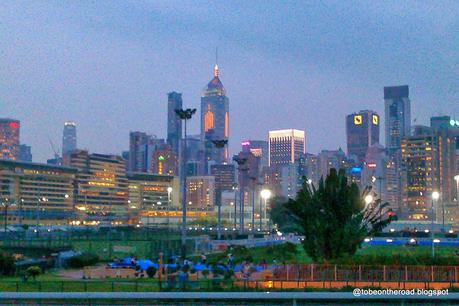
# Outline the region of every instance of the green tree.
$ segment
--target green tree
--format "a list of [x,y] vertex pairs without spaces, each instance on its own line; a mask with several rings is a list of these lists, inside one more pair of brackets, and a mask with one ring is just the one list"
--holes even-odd
[[26,269],[26,274],[28,277],[32,277],[35,281],[37,279],[35,278],[41,274],[41,268],[38,266],[31,266]]
[[353,255],[361,245],[364,238],[379,232],[391,222],[392,215],[388,214],[387,203],[383,203],[379,200],[373,201],[366,206],[364,198],[371,193],[371,189],[367,188],[361,194],[357,185],[349,182],[343,170],[331,169],[329,174],[325,180],[321,179],[317,187],[304,183],[295,200],[291,199],[284,205],[290,215],[287,222],[293,222],[298,228],[300,233],[304,235],[303,247],[308,255],[315,261],[332,260]]
[[277,196],[272,199],[270,209],[270,217],[273,223],[278,225],[277,227],[282,233],[297,232],[301,231],[300,230],[295,222],[291,222],[291,217],[290,213],[285,204],[289,200],[285,197]]

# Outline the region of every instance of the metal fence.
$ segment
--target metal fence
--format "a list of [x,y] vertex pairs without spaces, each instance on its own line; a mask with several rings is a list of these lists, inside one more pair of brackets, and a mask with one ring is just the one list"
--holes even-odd
[[308,265],[288,265],[276,266],[273,271],[274,280],[329,281],[367,281],[372,282],[376,281],[393,282],[406,282],[410,281],[423,282],[459,282],[458,266],[412,266],[368,265],[328,265],[310,264]]

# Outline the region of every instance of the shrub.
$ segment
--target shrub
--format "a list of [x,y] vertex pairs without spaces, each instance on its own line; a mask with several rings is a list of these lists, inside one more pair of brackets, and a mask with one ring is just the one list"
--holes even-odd
[[203,269],[202,272],[202,274],[206,279],[209,274],[209,270],[207,269]]
[[153,278],[155,275],[157,271],[157,269],[153,266],[149,266],[146,270],[146,272],[149,278]]
[[94,265],[94,264],[98,263],[99,259],[100,258],[96,255],[88,253],[83,253],[83,254],[72,257],[68,260],[68,263],[69,267],[74,268],[82,268],[86,266]]
[[37,276],[39,276],[41,273],[41,268],[38,266],[31,266],[26,269],[26,274],[28,277],[32,277],[35,280]]

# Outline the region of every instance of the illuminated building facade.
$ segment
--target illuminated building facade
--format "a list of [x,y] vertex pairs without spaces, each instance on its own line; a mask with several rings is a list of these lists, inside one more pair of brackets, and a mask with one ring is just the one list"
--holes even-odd
[[99,154],[90,154],[86,151],[78,150],[71,153],[69,157],[69,166],[73,167],[78,169],[76,188],[77,195],[76,200],[75,207],[81,219],[87,223],[101,223],[122,224],[128,222],[128,182],[126,177],[124,160],[120,156]]
[[228,140],[229,136],[229,100],[226,95],[226,91],[219,78],[219,70],[217,65],[215,65],[213,79],[208,84],[204,90],[201,99],[201,135],[205,148],[205,158],[206,162],[213,160],[218,164],[228,162],[228,146],[221,148],[216,148],[212,141],[213,140]]
[[168,93],[167,130],[167,142],[171,147],[176,156],[179,156],[180,151],[179,150],[180,140],[182,136],[182,123],[180,118],[176,114],[175,110],[182,109],[182,94],[177,92]]
[[290,163],[294,163],[297,159],[305,153],[305,135],[304,131],[293,129],[287,129],[285,130],[281,130],[269,131],[268,141],[269,151],[269,166],[275,166],[286,165]]
[[379,142],[379,122],[380,124],[379,116],[376,112],[369,110],[364,110],[357,113],[351,114],[346,117],[347,148],[348,156],[353,159],[359,164],[363,162],[368,148],[372,145]]
[[150,164],[149,171],[154,174],[165,175],[177,175],[178,164],[178,160],[177,155],[173,152],[171,147],[167,144],[163,144],[159,148],[152,152],[152,155],[150,160]]
[[264,167],[268,166],[269,154],[269,146],[267,141],[257,140],[246,140],[241,142],[242,152],[248,152],[252,153],[255,157],[259,157],[260,159],[260,170]]
[[76,126],[75,122],[70,121],[66,121],[64,124],[62,143],[62,156],[64,156],[77,149],[77,139]]
[[20,121],[18,120],[6,118],[0,118],[0,160],[17,160],[19,156],[20,132]]
[[3,203],[8,203],[8,224],[25,224],[36,225],[69,224],[73,219],[74,185],[77,173],[77,169],[73,168],[41,164],[2,160],[0,162],[0,198]]
[[417,220],[426,220],[432,217],[431,212],[431,195],[433,191],[438,190],[439,186],[439,177],[437,159],[438,139],[434,137],[428,127],[415,127],[415,132],[413,136],[402,138],[401,146],[402,152],[403,176],[402,180],[403,194],[403,204],[401,216],[408,219]]
[[168,218],[176,219],[175,216],[179,208],[180,195],[179,180],[178,176],[159,175],[143,173],[129,173],[128,171],[127,175],[129,192],[128,205],[130,220],[130,224],[167,223]]
[[195,176],[191,177],[186,177],[187,183],[187,196],[186,198],[188,202],[187,205],[188,209],[193,210],[213,210],[215,203],[215,178],[212,176]]

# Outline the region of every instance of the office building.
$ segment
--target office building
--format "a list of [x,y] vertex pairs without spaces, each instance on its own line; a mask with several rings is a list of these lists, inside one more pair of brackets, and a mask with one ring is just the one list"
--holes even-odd
[[7,219],[9,224],[49,225],[61,224],[60,225],[70,224],[74,218],[73,210],[74,194],[74,187],[77,171],[75,168],[53,166],[44,164],[30,163],[6,160],[0,160],[0,197],[4,203],[8,204]]
[[18,160],[24,162],[32,162],[32,157],[31,146],[25,145],[26,144],[21,144],[19,147],[19,156]]
[[130,224],[139,224],[148,225],[161,223],[162,224],[170,222],[177,222],[179,217],[178,211],[180,208],[180,198],[179,177],[175,176],[150,174],[148,173],[135,173],[127,172],[129,195],[128,199],[129,221]]
[[165,175],[178,175],[177,171],[178,167],[178,157],[173,151],[169,144],[164,144],[159,146],[156,150],[152,152],[152,155],[150,161],[149,172],[154,174]]
[[367,150],[370,146],[379,142],[379,116],[376,112],[369,110],[364,110],[347,116],[346,117],[347,149],[348,157],[354,160],[359,164],[364,161]]
[[90,155],[87,151],[77,150],[69,154],[68,165],[78,169],[76,184],[76,191],[77,195],[75,205],[80,220],[87,224],[97,224],[101,223],[114,224],[125,224],[128,220],[128,183],[125,170],[125,165],[124,161],[120,156],[91,153]]
[[328,175],[331,169],[333,168],[337,170],[344,169],[349,169],[349,163],[343,150],[340,148],[337,150],[322,150],[318,155],[318,169],[319,179],[324,178],[325,179]]
[[143,132],[135,131],[137,132],[130,132],[130,138],[129,161],[129,165],[128,169],[132,172],[149,172],[151,164],[151,160],[153,152],[157,150],[165,144],[164,139],[157,138],[156,136],[149,135]]
[[292,129],[287,129],[285,130],[281,130],[269,131],[268,141],[269,157],[269,166],[276,166],[285,165],[290,163],[294,163],[297,159],[305,153],[305,135],[304,131]]
[[212,176],[191,176],[186,178],[187,188],[186,187],[187,195],[186,197],[187,201],[187,208],[192,211],[200,211],[213,210],[215,203],[215,178]]
[[246,140],[241,142],[242,152],[248,152],[252,153],[255,157],[259,157],[260,159],[260,163],[259,168],[261,169],[269,165],[268,161],[269,159],[269,149],[268,151],[269,146],[267,141],[259,140]]
[[180,141],[182,137],[182,122],[180,118],[176,114],[175,110],[182,109],[182,94],[177,92],[168,93],[167,130],[167,144],[169,144],[172,150],[176,156],[180,155],[179,147],[180,145]]
[[229,140],[229,100],[226,95],[226,91],[219,78],[219,70],[217,65],[215,65],[213,78],[206,87],[201,98],[201,135],[205,148],[205,158],[206,162],[213,160],[218,164],[228,162],[228,146],[221,148],[217,148],[212,142],[212,140]]
[[77,137],[76,126],[75,122],[71,121],[66,121],[64,124],[62,143],[62,156],[64,156],[76,150],[77,148]]
[[20,121],[18,120],[6,118],[0,118],[0,160],[17,160],[19,157],[20,131]]
[[391,157],[400,150],[401,142],[401,138],[404,137],[409,136],[411,125],[411,109],[409,95],[409,88],[406,84],[401,86],[384,87],[385,115],[385,127],[386,147]]

